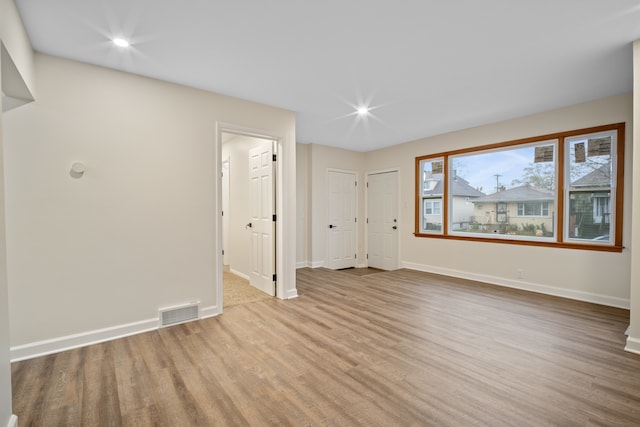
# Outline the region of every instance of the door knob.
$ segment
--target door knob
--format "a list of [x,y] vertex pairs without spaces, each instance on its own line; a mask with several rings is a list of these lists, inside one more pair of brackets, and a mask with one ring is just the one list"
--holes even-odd
[[329,225],[329,227],[330,229],[339,227],[336,225]]
[[252,224],[250,221],[246,226],[245,228],[252,228]]
[[397,228],[398,227],[394,225],[392,228],[392,229],[396,230]]

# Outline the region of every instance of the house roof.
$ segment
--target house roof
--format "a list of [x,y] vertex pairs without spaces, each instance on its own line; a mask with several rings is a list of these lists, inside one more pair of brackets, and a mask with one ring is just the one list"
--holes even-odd
[[525,185],[516,187],[480,197],[472,201],[473,203],[494,202],[503,202],[507,203],[512,202],[543,201],[550,201],[554,200],[554,192],[544,189],[535,188],[528,185]]
[[611,169],[609,164],[605,164],[596,169],[584,176],[572,182],[571,185],[573,187],[609,187],[611,184]]
[[[480,197],[486,195],[470,185],[469,182],[457,176],[452,182],[452,188],[451,186],[452,196],[463,197]],[[444,195],[443,174],[427,174],[426,179],[437,180],[437,183],[432,190],[423,192],[424,195],[439,196]]]

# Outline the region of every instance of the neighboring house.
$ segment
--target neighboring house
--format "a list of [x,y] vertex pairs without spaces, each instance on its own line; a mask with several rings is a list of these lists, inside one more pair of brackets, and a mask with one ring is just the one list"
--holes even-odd
[[569,205],[570,213],[570,229],[571,237],[586,238],[595,238],[608,235],[610,227],[611,181],[611,165],[607,163],[571,183],[570,201]]
[[554,202],[555,196],[554,192],[548,190],[535,188],[527,185],[517,187],[504,190],[477,198],[472,201],[474,208],[473,226],[478,227],[479,231],[502,233],[522,234],[522,232],[530,231],[542,236],[546,232],[553,232]]
[[[422,198],[423,220],[423,229],[428,230],[442,229],[442,199],[444,192],[443,174],[434,174],[426,172],[423,177],[423,191]],[[483,196],[485,194],[474,188],[465,180],[459,177],[455,177],[452,182],[451,189],[451,226],[453,230],[466,229],[474,212],[472,200]]]

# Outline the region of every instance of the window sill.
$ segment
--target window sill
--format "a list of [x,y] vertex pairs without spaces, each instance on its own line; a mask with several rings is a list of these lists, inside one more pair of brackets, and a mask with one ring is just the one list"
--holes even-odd
[[540,241],[524,240],[504,238],[493,238],[458,236],[438,234],[413,233],[415,237],[424,238],[431,238],[449,240],[494,243],[519,245],[524,246],[547,247],[553,248],[572,249],[597,251],[606,252],[621,252],[625,249],[623,245],[605,245],[599,244],[577,243],[550,241]]

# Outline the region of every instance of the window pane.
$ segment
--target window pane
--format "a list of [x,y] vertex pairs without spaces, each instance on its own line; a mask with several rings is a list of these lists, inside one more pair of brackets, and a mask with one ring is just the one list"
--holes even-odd
[[443,181],[444,173],[444,160],[440,158],[421,160],[421,182],[420,182],[422,205],[421,231],[440,233],[442,232],[442,199],[444,192],[444,185]]
[[518,203],[518,216],[532,216],[541,217],[548,216],[549,212],[549,202],[529,202],[525,203]]
[[450,157],[449,203],[450,211],[450,233],[471,233],[476,236],[494,237],[499,236],[528,239],[548,239],[554,237],[555,226],[556,151],[557,139],[533,144],[512,146],[494,150],[458,155]]
[[612,198],[613,194],[612,189],[615,185],[615,174],[613,168],[615,155],[616,137],[616,132],[607,132],[603,133],[580,136],[567,139],[565,143],[568,160],[567,186],[568,212],[566,218],[567,238],[592,242],[612,243],[612,218],[614,218]]
[[439,200],[433,202],[433,214],[441,215],[441,201]]

